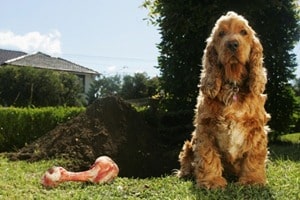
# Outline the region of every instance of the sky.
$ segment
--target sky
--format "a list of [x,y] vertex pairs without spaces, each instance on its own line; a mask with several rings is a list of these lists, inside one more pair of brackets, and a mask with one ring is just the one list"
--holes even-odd
[[157,28],[147,23],[145,19],[148,13],[147,9],[141,7],[143,0],[64,0],[12,0],[6,1],[2,0],[1,5],[0,36],[0,49],[20,50],[29,53],[40,51],[49,55],[66,59],[73,62],[95,70],[105,75],[124,74],[131,74],[137,72],[147,72],[149,76],[154,76],[159,74],[159,70],[153,66],[157,66],[158,49],[156,47],[160,40],[160,36]]
[[[83,66],[97,71],[105,76],[132,74],[138,72],[146,72],[150,77],[159,75],[159,70],[153,66],[157,66],[157,59],[159,52],[156,46],[160,41],[160,35],[157,27],[147,23],[146,19],[148,13],[147,9],[140,7],[144,0],[64,0],[2,0],[1,5],[0,36],[0,48],[4,49],[17,50],[23,51],[27,53],[33,53],[39,51],[56,57],[60,57]],[[300,42],[294,51],[297,55],[298,67],[296,74],[300,78]]]

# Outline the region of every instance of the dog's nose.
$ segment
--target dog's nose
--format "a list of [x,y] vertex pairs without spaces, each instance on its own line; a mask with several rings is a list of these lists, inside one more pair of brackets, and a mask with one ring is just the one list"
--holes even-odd
[[236,40],[230,40],[232,41],[228,41],[227,44],[227,48],[228,48],[232,51],[234,51],[232,52],[236,51],[239,46],[239,42]]

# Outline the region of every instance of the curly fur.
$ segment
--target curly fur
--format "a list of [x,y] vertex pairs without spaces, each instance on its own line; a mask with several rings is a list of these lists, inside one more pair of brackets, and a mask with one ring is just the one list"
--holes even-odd
[[227,181],[224,177],[224,174],[235,175],[238,179],[238,183],[245,185],[250,184],[266,185],[266,178],[265,163],[267,156],[267,123],[270,117],[265,111],[264,106],[267,96],[263,94],[267,80],[265,68],[263,66],[263,49],[253,29],[248,25],[248,21],[243,17],[233,12],[229,12],[225,15],[220,17],[217,21],[210,36],[207,40],[207,44],[202,61],[203,67],[200,79],[200,89],[196,107],[194,123],[195,129],[192,135],[191,141],[186,141],[179,155],[179,161],[181,166],[178,172],[179,177],[193,176],[198,187],[209,188],[222,188],[227,185]]

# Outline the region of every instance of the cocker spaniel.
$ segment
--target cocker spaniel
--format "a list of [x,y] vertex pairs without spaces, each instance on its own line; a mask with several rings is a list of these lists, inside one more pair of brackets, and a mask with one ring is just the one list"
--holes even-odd
[[235,175],[238,179],[238,183],[245,185],[249,184],[266,185],[266,172],[265,168],[267,156],[267,123],[270,117],[265,111],[264,106],[267,96],[263,94],[267,80],[266,75],[266,71],[263,65],[263,48],[255,34],[254,30],[248,25],[248,21],[244,17],[233,12],[229,12],[225,15],[220,17],[217,21],[210,36],[207,40],[207,44],[202,61],[203,68],[200,79],[200,89],[196,107],[194,123],[195,129],[192,135],[191,141],[186,141],[179,155],[180,169],[177,174],[180,177],[194,177],[198,187],[210,189],[219,188],[223,188],[227,185],[227,181],[224,175]]

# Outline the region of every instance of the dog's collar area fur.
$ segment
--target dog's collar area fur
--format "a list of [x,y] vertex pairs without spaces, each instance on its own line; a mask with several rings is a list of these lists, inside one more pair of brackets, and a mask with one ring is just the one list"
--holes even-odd
[[237,101],[238,99],[238,95],[237,95],[239,91],[240,90],[238,85],[236,81],[227,81],[227,84],[231,86],[230,87],[233,93],[232,99],[234,100],[232,101]]
[[231,88],[234,93],[238,93],[239,91],[239,87],[236,81],[230,82],[232,81],[228,81],[228,83],[231,87]]

